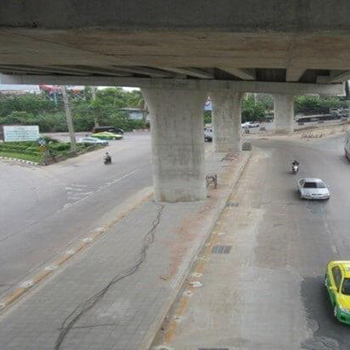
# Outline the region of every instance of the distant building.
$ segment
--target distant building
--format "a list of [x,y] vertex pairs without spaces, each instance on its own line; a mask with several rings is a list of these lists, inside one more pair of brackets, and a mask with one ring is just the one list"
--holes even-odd
[[[39,85],[40,90],[50,93],[56,93],[54,92],[60,93],[61,91],[61,86],[53,85]],[[74,93],[84,93],[85,89],[85,86],[71,85],[67,85],[66,88],[68,91],[72,91]]]
[[146,121],[149,121],[150,119],[148,111],[142,110],[138,108],[121,108],[120,110],[127,113],[128,114],[130,119],[135,120],[142,120],[145,118]]
[[0,92],[1,94],[12,95],[23,95],[29,93],[36,93],[36,94],[40,93],[40,89],[38,85],[20,85],[4,84],[0,84]]

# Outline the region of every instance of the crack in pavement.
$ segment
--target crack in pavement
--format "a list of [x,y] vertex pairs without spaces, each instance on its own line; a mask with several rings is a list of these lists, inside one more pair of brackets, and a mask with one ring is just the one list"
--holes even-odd
[[105,287],[85,301],[77,306],[67,317],[63,322],[60,328],[60,333],[55,344],[54,350],[60,350],[63,343],[67,335],[73,328],[77,328],[75,325],[83,315],[93,308],[104,296],[113,285],[137,272],[139,268],[145,260],[147,256],[147,250],[154,241],[155,236],[154,233],[159,224],[165,206],[161,204],[157,204],[157,213],[156,217],[153,221],[150,230],[144,235],[142,246],[134,265],[133,265],[114,277]]
[[325,337],[316,337],[313,339],[309,339],[305,341],[302,345],[302,349],[309,350],[339,350],[339,345],[337,341],[333,339]]

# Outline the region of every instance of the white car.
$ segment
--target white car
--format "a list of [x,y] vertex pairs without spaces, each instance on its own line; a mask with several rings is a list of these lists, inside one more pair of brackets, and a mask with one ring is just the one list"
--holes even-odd
[[79,139],[79,143],[82,143],[95,144],[107,146],[109,145],[108,141],[104,140],[101,140],[97,138],[91,137],[84,137]]
[[253,128],[260,127],[260,124],[257,122],[246,122],[240,125],[242,126],[240,127],[245,128]]
[[248,126],[249,128],[253,128],[260,127],[260,124],[257,122],[248,122]]
[[328,200],[330,197],[330,192],[327,186],[321,179],[315,178],[303,178],[298,181],[298,185],[297,185],[300,195],[301,199]]

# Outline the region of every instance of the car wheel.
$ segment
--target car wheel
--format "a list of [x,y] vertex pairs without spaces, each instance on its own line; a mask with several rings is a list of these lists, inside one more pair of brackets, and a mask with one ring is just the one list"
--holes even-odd
[[326,289],[327,287],[327,276],[325,276],[325,283],[324,281],[325,284]]
[[337,307],[335,304],[334,309],[334,315],[337,319],[338,311]]

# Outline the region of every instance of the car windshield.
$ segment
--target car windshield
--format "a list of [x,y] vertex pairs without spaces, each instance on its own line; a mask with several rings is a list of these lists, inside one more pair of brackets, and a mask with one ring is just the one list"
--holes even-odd
[[302,187],[307,188],[326,188],[326,185],[322,182],[305,182],[304,186]]
[[346,295],[350,295],[350,278],[345,278],[343,282],[342,290],[342,294]]

